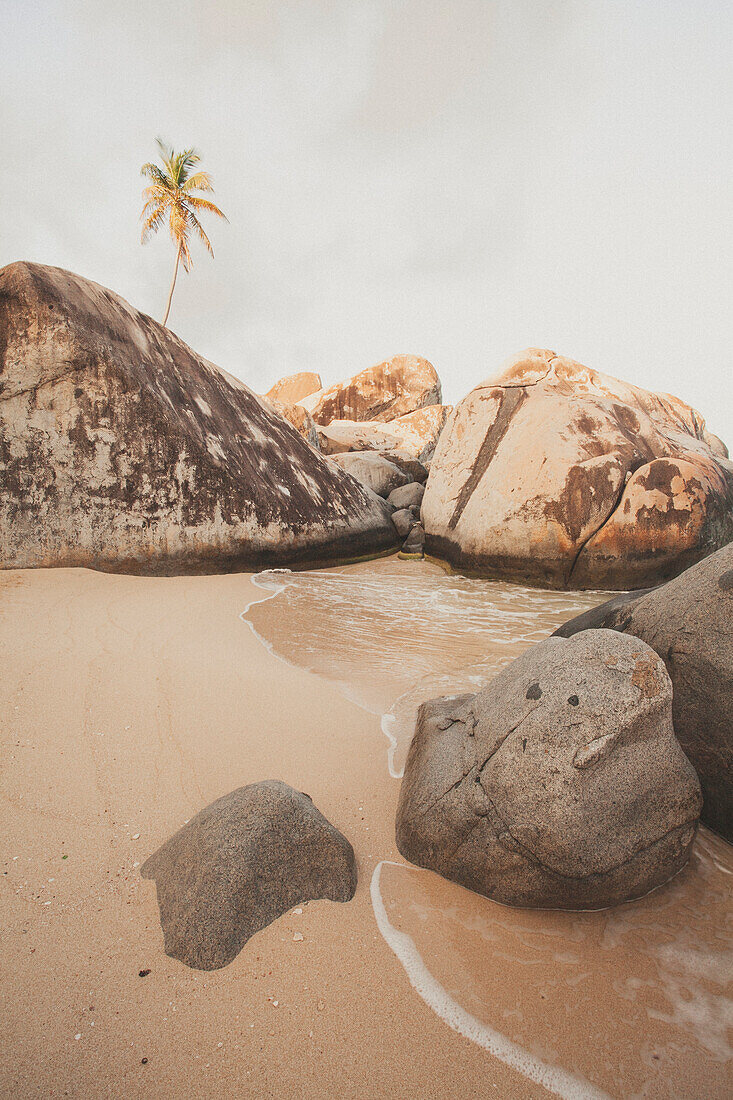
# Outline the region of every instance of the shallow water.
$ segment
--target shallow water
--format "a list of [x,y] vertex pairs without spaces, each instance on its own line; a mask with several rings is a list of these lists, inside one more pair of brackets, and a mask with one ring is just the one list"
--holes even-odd
[[255,584],[273,593],[273,599],[251,605],[242,615],[267,647],[279,657],[337,682],[347,696],[364,708],[382,717],[382,727],[389,742],[388,761],[390,775],[401,777],[419,704],[438,695],[477,691],[503,667],[566,620],[601,602],[608,594],[547,591],[450,574],[433,564],[388,558],[332,570],[309,571],[269,570],[255,576]]
[[[733,1096],[733,950],[733,847],[701,828],[688,866],[670,883],[637,902],[602,912],[578,913],[518,910],[501,906],[423,870],[385,861],[376,867],[370,885],[379,930],[404,967],[414,989],[448,1025],[524,1075],[528,1095],[719,1100]],[[303,572],[267,571],[255,579],[272,597],[249,607],[242,616],[274,655],[335,681],[354,702],[380,716],[389,741],[389,773],[400,776],[420,702],[437,695],[477,690],[503,666],[564,621],[606,598],[603,593],[559,593],[450,575],[429,564],[386,559],[339,569]]]

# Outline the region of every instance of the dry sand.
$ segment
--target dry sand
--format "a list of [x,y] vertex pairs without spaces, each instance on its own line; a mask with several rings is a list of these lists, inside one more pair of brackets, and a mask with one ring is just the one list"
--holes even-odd
[[[3,1027],[0,1091],[4,1096],[141,1097],[536,1097],[548,1092],[447,1026],[414,991],[401,964],[376,927],[369,882],[379,861],[397,859],[392,828],[399,784],[388,777],[379,719],[344,699],[335,686],[271,657],[238,616],[248,602],[267,596],[245,576],[149,579],[102,575],[80,569],[0,573],[1,736],[2,976],[0,991]],[[141,880],[137,866],[201,807],[235,787],[264,778],[279,778],[310,794],[321,811],[353,842],[361,874],[356,897],[346,905],[318,901],[284,916],[251,940],[232,964],[219,972],[199,973],[164,955],[153,882]],[[425,873],[386,870],[381,883],[392,921],[434,952],[439,979],[473,998],[467,1007],[480,1016],[481,997],[517,1013],[518,981],[545,933],[534,916],[486,930],[486,899],[442,894],[457,889]],[[604,984],[595,977],[583,987],[582,1042],[607,1028],[593,992]],[[527,1022],[542,1019],[542,1002],[526,1008],[535,978],[529,972],[522,1006]],[[443,950],[455,936],[462,973]],[[509,947],[524,937],[529,955],[509,958]],[[719,1074],[708,1079],[708,1100],[727,1080]],[[589,949],[570,946],[585,967]],[[542,957],[540,973],[547,977],[552,952]],[[406,890],[406,875],[420,876],[415,889]],[[602,1053],[605,1064],[622,1055],[614,1049]],[[634,965],[615,952],[614,967]],[[557,1045],[560,1057],[567,1053],[567,1036]]]

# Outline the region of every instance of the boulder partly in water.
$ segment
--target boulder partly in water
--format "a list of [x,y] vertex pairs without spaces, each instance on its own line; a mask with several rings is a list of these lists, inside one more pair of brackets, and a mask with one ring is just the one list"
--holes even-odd
[[563,625],[554,633],[561,637],[571,637],[587,629],[605,628],[621,631],[640,638],[663,659],[673,684],[673,718],[676,735],[699,776],[704,799],[701,820],[733,843],[733,542],[660,587],[639,594],[629,593],[598,606]]
[[672,723],[672,686],[662,660],[643,642],[608,630],[587,631],[570,640],[548,638],[508,666],[480,694],[431,700],[420,708],[415,736],[410,747],[397,813],[397,845],[405,858],[504,904],[528,907],[575,909],[602,908],[640,896],[672,877],[687,861],[701,806],[700,784],[675,735]]
[[453,411],[437,443],[423,506],[427,550],[458,567],[548,587],[625,589],[647,587],[672,577],[733,538],[733,466],[697,412],[675,397],[650,393],[545,350],[529,349],[507,363],[502,371],[475,388]]

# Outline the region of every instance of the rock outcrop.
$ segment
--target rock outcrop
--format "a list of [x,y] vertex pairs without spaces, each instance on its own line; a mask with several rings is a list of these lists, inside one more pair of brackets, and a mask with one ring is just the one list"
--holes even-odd
[[397,813],[397,844],[403,856],[473,890],[509,905],[574,909],[600,908],[640,896],[672,877],[686,862],[698,822],[701,800],[698,778],[675,737],[672,722],[672,685],[662,661],[643,641],[610,631],[587,631],[570,640],[548,638],[508,666],[480,694],[432,700],[421,707],[407,762]]
[[336,420],[388,422],[429,405],[439,405],[441,401],[441,387],[437,372],[427,360],[412,355],[397,355],[391,359],[362,371],[345,381],[303,399],[302,403],[311,413],[317,424],[327,425]]
[[319,434],[314,421],[305,408],[298,404],[285,404],[264,398],[275,412],[289,422],[308,443],[316,449],[320,450]]
[[644,587],[669,578],[733,538],[733,467],[694,410],[676,398],[639,389],[544,350],[531,349],[511,360],[500,373],[475,388],[453,411],[438,441],[423,505],[427,549],[459,567],[549,587],[630,589]]
[[410,482],[410,477],[392,462],[376,452],[348,452],[331,456],[328,461],[346,472],[380,497],[386,497],[396,488]]
[[322,381],[318,374],[311,372],[300,372],[285,377],[277,381],[266,394],[266,398],[272,402],[285,405],[292,405],[322,389]]
[[378,421],[335,420],[318,428],[320,447],[325,454],[332,454],[350,451],[370,450],[385,452],[393,449],[405,452],[422,463],[431,461],[437,442],[452,407],[444,405],[432,405],[385,423]]
[[318,811],[309,797],[278,781],[265,781],[241,788],[213,802],[193,818],[142,865],[141,875],[155,880],[166,954],[203,971],[221,968],[233,960],[250,937],[296,905],[321,898],[344,903],[353,897],[358,879],[353,849],[344,836]]
[[699,776],[704,799],[702,821],[733,843],[733,542],[657,589],[637,594],[629,593],[601,605],[561,626],[555,635],[567,638],[587,629],[604,628],[618,630],[642,639],[664,660],[673,685],[673,718],[676,735]]
[[19,262],[0,271],[0,566],[83,566],[131,572],[219,571],[303,561],[320,562],[377,552],[397,543],[389,508],[343,471],[325,460],[283,419],[241,383],[198,356],[169,331],[104,288],[63,270]]

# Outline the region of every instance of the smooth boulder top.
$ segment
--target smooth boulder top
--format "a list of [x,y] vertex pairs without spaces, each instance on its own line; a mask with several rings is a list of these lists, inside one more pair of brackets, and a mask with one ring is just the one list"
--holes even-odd
[[345,471],[379,497],[386,498],[395,488],[407,484],[411,477],[398,466],[378,453],[369,451],[367,452],[352,452],[340,453],[329,457],[328,461]]
[[0,567],[13,568],[40,566],[86,566],[114,571],[149,573],[227,571],[303,561],[317,563],[378,552],[397,544],[388,508],[343,471],[324,460],[283,418],[240,382],[197,355],[174,334],[103,287],[68,272],[36,264],[16,263],[0,271]]
[[698,774],[704,797],[702,821],[733,843],[733,542],[660,587],[640,594],[629,593],[601,605],[563,625],[554,633],[561,637],[571,637],[584,630],[601,627],[621,631],[642,639],[664,660],[673,685],[673,718],[676,735]]
[[427,360],[411,355],[397,355],[391,359],[364,370],[345,381],[303,399],[303,404],[311,413],[317,424],[327,425],[336,420],[388,422],[428,405],[441,405],[441,386],[436,370]]
[[315,807],[310,797],[279,781],[264,781],[237,789],[206,807],[142,864],[141,876],[155,880],[166,954],[196,969],[211,970],[225,966],[235,958],[249,938],[293,907],[309,900],[326,899],[345,903],[353,897],[358,882],[353,846]]
[[420,507],[424,494],[424,485],[414,482],[393,490],[388,497],[388,502],[397,509],[409,508],[415,506]]
[[323,389],[320,376],[316,373],[310,372],[299,372],[282,378],[274,384],[265,396],[271,401],[286,405],[291,405],[300,401],[304,398]]
[[610,631],[595,629],[568,640],[549,637],[507,667],[479,694],[433,700],[422,706],[406,766],[397,813],[397,845],[405,858],[504,904],[571,909],[601,908],[643,895],[675,874],[687,861],[701,806],[700,784],[675,735],[672,724],[672,686],[662,660],[643,641]]
[[428,550],[461,568],[550,587],[627,589],[645,587],[667,579],[733,538],[733,467],[716,439],[707,433],[702,417],[679,399],[642,390],[546,350],[530,349],[509,361],[500,372],[477,387],[453,410],[437,444],[423,507]]

